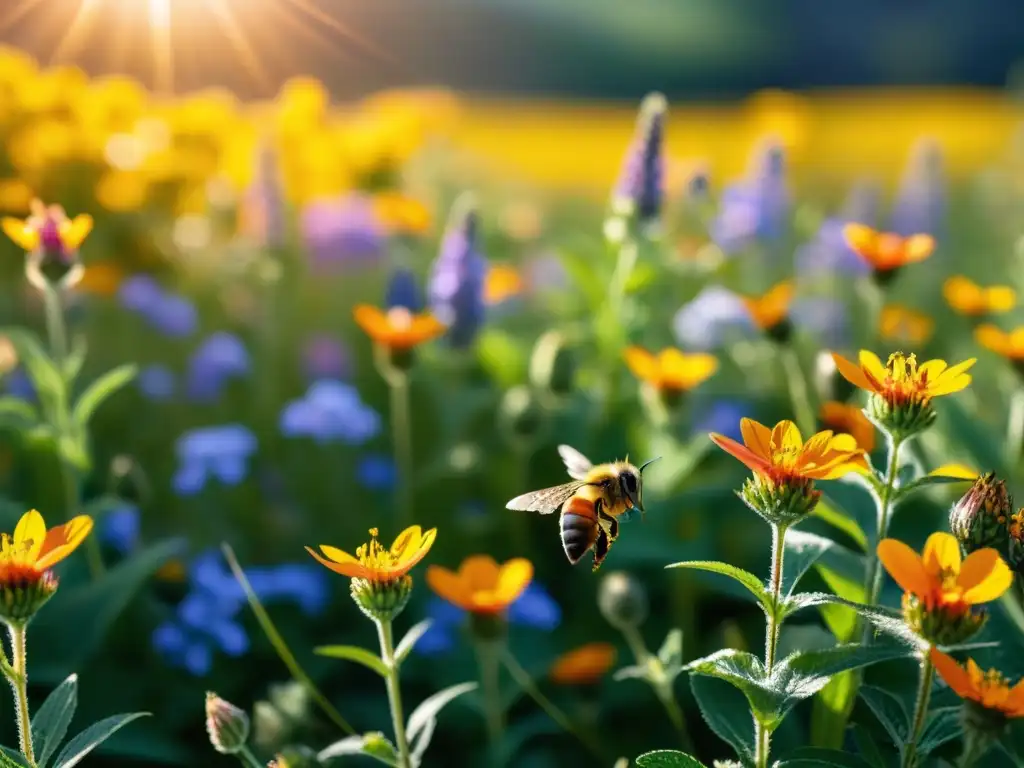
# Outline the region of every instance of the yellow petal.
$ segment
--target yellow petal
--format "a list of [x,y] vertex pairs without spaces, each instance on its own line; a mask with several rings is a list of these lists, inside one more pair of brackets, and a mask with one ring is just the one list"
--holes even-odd
[[92,530],[94,524],[92,518],[87,515],[79,515],[66,523],[56,527],[47,532],[36,566],[40,571],[51,567],[65,558],[75,550]]
[[335,547],[327,545],[320,545],[320,549],[323,555],[335,563],[342,564],[359,563],[358,559],[347,553]]
[[935,241],[931,236],[924,234],[917,234],[906,239],[905,244],[904,258],[906,263],[912,263],[922,261],[928,258],[934,250],[935,246]]
[[957,583],[964,591],[964,601],[970,604],[979,604],[997,599],[1010,588],[1014,577],[1012,572],[996,550],[991,548],[984,548],[971,553],[963,563]]
[[93,221],[92,217],[86,214],[80,214],[72,220],[63,222],[60,226],[60,236],[65,248],[72,251],[78,249],[81,244],[92,230],[93,226]]
[[942,532],[936,532],[931,535],[926,542],[922,555],[924,566],[927,572],[933,579],[938,578],[943,570],[959,571],[961,563],[961,557],[959,545],[955,537],[948,533]]
[[27,252],[35,250],[39,244],[39,231],[22,220],[6,217],[0,221],[0,227],[7,236],[21,248]]
[[997,313],[1008,312],[1014,308],[1017,300],[1016,293],[1013,289],[1007,286],[993,286],[986,290],[985,298],[987,306],[989,312]]
[[975,480],[980,475],[977,471],[963,465],[954,463],[943,465],[928,473],[928,476],[937,477],[952,477],[967,480]]
[[458,575],[461,581],[467,586],[470,591],[487,590],[493,590],[498,582],[500,570],[496,561],[488,555],[476,555],[465,558],[460,567]]
[[627,366],[637,379],[656,384],[659,378],[659,373],[656,360],[652,354],[640,347],[632,346],[625,350],[624,357]]
[[775,451],[784,450],[800,450],[803,446],[803,441],[802,436],[796,424],[789,420],[784,420],[777,423],[771,434],[771,442]]
[[[306,551],[317,560],[320,564],[341,575],[353,578],[362,577],[366,574],[366,570],[358,561],[335,548],[321,545],[321,549],[327,557],[322,556],[310,547],[305,547]],[[348,561],[335,559],[336,555],[347,557]]]
[[499,603],[506,606],[515,601],[532,581],[534,570],[531,562],[523,558],[515,558],[505,563],[501,566],[496,585],[494,589]]
[[34,563],[37,559],[42,549],[46,536],[46,527],[43,517],[38,511],[33,509],[23,514],[16,526],[13,537],[15,549],[27,562]]
[[422,531],[421,527],[417,525],[407,527],[395,539],[390,549],[390,553],[396,560],[400,561],[405,557],[415,552],[418,548],[422,539]]
[[770,461],[771,453],[771,443],[772,433],[767,427],[752,419],[744,417],[739,424],[744,445],[757,455]]

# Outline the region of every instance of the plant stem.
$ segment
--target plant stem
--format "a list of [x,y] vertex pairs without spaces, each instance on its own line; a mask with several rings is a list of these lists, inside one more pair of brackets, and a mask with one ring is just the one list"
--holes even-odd
[[965,736],[963,751],[957,763],[958,768],[973,768],[974,765],[988,750],[992,746],[993,740],[990,736],[980,733],[975,729],[968,729]]
[[[897,477],[899,466],[899,455],[903,443],[903,439],[892,437],[890,441],[889,460],[885,478],[885,482],[877,501],[877,533],[875,541],[876,546],[887,535],[892,509],[891,500]],[[877,552],[873,549],[867,553],[869,560],[869,565],[865,588],[867,595],[866,605],[872,606],[877,603],[882,583],[882,570],[877,556]],[[861,642],[866,643],[870,640],[870,625],[865,625]]]
[[242,749],[236,755],[242,764],[251,768],[264,768],[264,764],[259,761],[248,747],[248,746],[243,745]]
[[386,684],[395,737],[399,768],[412,768],[411,754],[406,733],[399,681],[399,673],[394,654],[392,624],[390,620],[375,619],[381,651],[381,657],[388,670]]
[[[648,680],[665,709],[678,734],[684,750],[688,752],[692,751],[693,744],[681,709],[675,697],[671,682],[666,679],[660,679]],[[637,665],[649,669],[652,655],[649,651],[637,627],[632,625],[627,625],[620,628],[635,658]]]
[[492,751],[492,755],[496,756],[502,740],[504,729],[504,715],[500,689],[500,641],[478,641],[474,643],[479,669],[484,702],[489,744]]
[[[79,483],[76,471],[62,457],[58,457],[61,467],[61,471],[65,494],[65,519],[70,520],[79,514],[80,502],[80,497]],[[94,580],[102,576],[105,570],[98,536],[89,536],[87,540],[85,549],[90,575]]]
[[615,318],[621,323],[623,319],[622,315],[625,296],[629,280],[636,265],[639,250],[637,241],[632,237],[627,237],[619,247],[617,260],[611,283],[611,302]]
[[17,714],[17,724],[20,750],[32,766],[36,765],[31,730],[31,721],[27,690],[27,661],[26,652],[27,626],[25,622],[10,622],[8,628],[12,648],[11,671],[5,670],[12,688]]
[[393,450],[398,476],[398,517],[401,526],[411,525],[413,518],[413,464],[408,373],[396,366],[391,359],[391,351],[379,343],[374,350],[375,362],[379,372],[389,387]]
[[[772,524],[772,553],[770,587],[772,598],[772,610],[767,622],[765,646],[765,667],[766,675],[770,675],[774,667],[781,623],[778,617],[785,549],[785,535],[788,527],[784,525]],[[755,718],[755,768],[767,768],[769,758],[771,733]]]
[[1016,389],[1011,397],[1006,443],[1006,454],[1008,458],[1008,467],[1013,471],[1016,467],[1020,460],[1022,448],[1024,443],[1024,390]]
[[902,768],[914,768],[917,760],[917,744],[923,730],[929,704],[934,673],[934,669],[929,656],[926,652],[922,655],[919,685],[917,693],[913,720],[909,739],[902,763]]
[[43,290],[44,306],[47,330],[53,356],[59,370],[63,373],[63,366],[67,353],[67,337],[60,292],[48,283]]
[[528,672],[523,668],[507,648],[502,651],[501,658],[510,675],[517,683],[541,708],[550,718],[564,730],[576,737],[601,764],[605,764],[606,761],[601,749],[590,734],[586,734],[575,727],[568,717],[557,708],[539,689]]
[[812,402],[807,380],[795,349],[791,344],[785,344],[781,351],[781,358],[798,426],[805,436],[813,434],[817,423],[816,410]]

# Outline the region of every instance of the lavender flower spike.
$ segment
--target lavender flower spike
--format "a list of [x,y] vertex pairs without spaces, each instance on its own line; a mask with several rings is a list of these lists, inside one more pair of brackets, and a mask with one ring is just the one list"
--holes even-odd
[[665,97],[659,93],[651,93],[645,97],[641,105],[634,136],[627,153],[620,177],[613,193],[611,206],[613,214],[625,218],[634,217],[639,224],[644,225],[656,222],[659,217],[664,197],[664,175],[663,137],[667,105]]
[[465,348],[471,344],[483,323],[485,314],[484,285],[488,265],[479,250],[478,241],[479,221],[475,197],[464,193],[453,205],[445,235],[441,244],[440,252],[432,267],[428,288],[429,299],[432,313],[449,328],[447,338],[455,348]]

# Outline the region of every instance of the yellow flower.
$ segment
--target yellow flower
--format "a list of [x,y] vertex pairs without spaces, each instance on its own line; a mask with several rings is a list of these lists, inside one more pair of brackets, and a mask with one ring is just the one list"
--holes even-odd
[[533,579],[533,566],[527,559],[519,558],[510,560],[500,566],[488,555],[477,555],[464,559],[457,573],[439,566],[430,566],[426,576],[427,582],[436,594],[448,602],[471,613],[492,614],[504,612],[522,593]]
[[22,179],[1,179],[0,184],[0,210],[12,213],[23,213],[30,210],[33,194],[31,189]]
[[906,356],[898,352],[891,355],[885,367],[873,352],[861,350],[859,354],[859,365],[833,352],[833,358],[841,375],[852,384],[866,391],[878,394],[892,405],[925,403],[934,397],[951,394],[965,389],[971,382],[971,376],[966,372],[977,360],[972,358],[951,367],[944,361],[939,359],[928,361],[918,366],[915,355]]
[[926,314],[898,305],[887,305],[882,310],[880,321],[880,334],[884,340],[901,342],[916,345],[922,345],[930,339],[934,330],[934,320]]
[[951,657],[933,647],[930,652],[930,660],[943,679],[955,693],[963,699],[972,701],[987,709],[993,710],[1008,718],[1024,717],[1024,678],[1012,686],[1006,678],[993,668],[984,673],[972,659],[968,659],[966,667],[962,667]]
[[926,234],[916,234],[906,238],[892,233],[879,232],[863,224],[848,224],[843,231],[844,237],[849,247],[878,273],[890,273],[907,264],[923,261],[931,255],[935,246],[934,238]]
[[876,428],[864,414],[861,408],[835,401],[828,401],[821,406],[820,419],[824,426],[831,429],[837,434],[847,434],[853,436],[859,448],[869,454],[874,450],[876,443]]
[[587,685],[597,683],[614,665],[617,653],[615,647],[608,643],[596,642],[581,646],[560,656],[551,666],[549,676],[553,682],[563,685]]
[[1016,303],[1016,292],[1008,286],[1000,285],[983,288],[964,276],[949,277],[943,285],[943,296],[951,308],[959,314],[974,317],[990,314],[1007,312],[1013,309]]
[[749,418],[742,418],[741,423],[742,445],[729,437],[714,432],[710,436],[713,442],[756,473],[777,484],[789,483],[796,480],[837,479],[851,472],[862,471],[866,466],[862,450],[853,436],[846,434],[835,434],[831,431],[819,432],[804,442],[799,430],[793,422],[787,420],[781,421],[772,429]]
[[403,578],[429,551],[436,537],[436,529],[430,529],[424,533],[420,526],[411,526],[403,531],[395,540],[390,549],[385,549],[377,540],[378,532],[376,528],[370,529],[371,542],[358,547],[355,557],[332,546],[320,545],[322,556],[308,546],[306,550],[320,563],[331,570],[344,576],[376,583],[389,583]]
[[754,324],[763,331],[770,332],[788,320],[790,307],[795,293],[795,286],[792,281],[788,280],[775,285],[765,295],[758,297],[743,297],[743,301]]
[[484,290],[484,299],[487,304],[493,306],[515,297],[523,291],[524,282],[520,274],[513,266],[506,264],[492,264],[488,270],[485,281]]
[[984,324],[975,329],[975,340],[983,347],[1015,363],[1021,363],[1024,359],[1024,327],[1018,327],[1008,333],[991,324]]
[[385,312],[378,308],[368,305],[358,305],[354,311],[354,317],[357,323],[375,343],[393,350],[409,350],[418,345],[441,335],[446,331],[446,326],[431,314],[413,314],[405,307],[394,307]]
[[432,222],[431,213],[425,205],[417,200],[394,192],[377,194],[373,199],[372,206],[377,219],[392,233],[420,235],[427,233],[430,229]]
[[718,359],[712,355],[704,353],[688,354],[673,348],[663,349],[657,356],[639,347],[633,346],[626,349],[624,355],[627,366],[637,378],[652,385],[659,391],[678,392],[688,391],[694,388],[714,374],[718,368]]
[[80,515],[64,524],[47,530],[43,517],[37,510],[30,510],[21,517],[12,536],[5,533],[0,538],[0,586],[18,586],[37,582],[53,567],[72,553],[92,530],[93,520],[87,515]]
[[962,561],[960,546],[953,534],[937,532],[929,536],[921,556],[904,543],[895,539],[884,539],[878,544],[877,553],[880,561],[899,586],[907,593],[913,596],[929,611],[939,609],[954,616],[968,613],[972,606],[992,601],[1000,597],[1012,585],[1013,573],[994,548],[977,549]]
[[93,225],[92,217],[86,214],[81,214],[72,219],[68,219],[62,207],[58,205],[45,206],[40,200],[33,200],[31,206],[31,215],[23,221],[14,218],[6,217],[0,220],[0,225],[7,236],[26,252],[31,252],[41,248],[57,250],[65,255],[76,251],[92,229]]

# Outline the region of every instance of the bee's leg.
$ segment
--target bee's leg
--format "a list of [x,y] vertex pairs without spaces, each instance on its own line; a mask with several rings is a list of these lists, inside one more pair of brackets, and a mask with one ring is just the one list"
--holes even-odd
[[594,546],[594,557],[592,570],[596,572],[600,567],[604,560],[610,548],[611,544],[607,531],[602,525],[597,525],[598,531],[597,539]]
[[604,512],[603,508],[599,508],[599,519],[603,522],[607,524],[609,537],[611,542],[614,542],[617,538],[619,534],[619,524],[616,518]]

